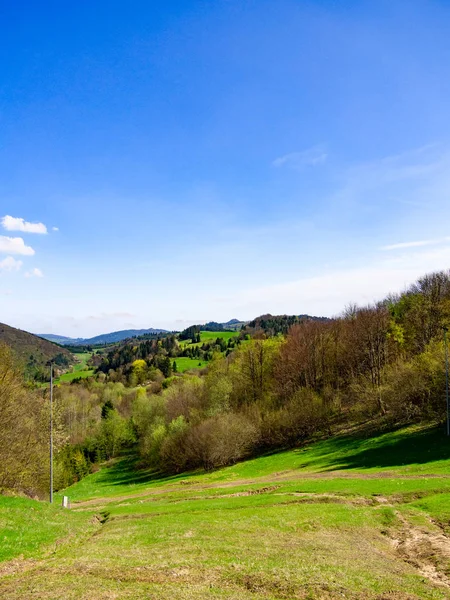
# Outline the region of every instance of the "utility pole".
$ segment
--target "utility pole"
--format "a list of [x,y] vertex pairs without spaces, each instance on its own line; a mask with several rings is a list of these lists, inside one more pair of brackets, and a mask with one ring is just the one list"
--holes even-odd
[[50,363],[50,482],[49,495],[50,503],[53,503],[53,365],[54,364]]
[[447,335],[448,329],[447,327],[443,327],[444,335],[445,356],[446,370],[446,394],[447,416],[447,436],[450,436],[450,410],[449,387],[449,359],[447,339]]

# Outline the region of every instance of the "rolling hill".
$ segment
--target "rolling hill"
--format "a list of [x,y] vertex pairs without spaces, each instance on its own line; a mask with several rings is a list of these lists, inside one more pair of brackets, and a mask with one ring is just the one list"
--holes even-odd
[[71,353],[66,349],[40,337],[25,331],[0,323],[0,341],[11,347],[19,358],[28,366],[44,366],[48,361],[52,360],[59,355],[63,362],[65,358],[69,364],[74,361]]
[[165,330],[161,329],[148,328],[150,329],[136,329],[122,330],[103,334],[90,338],[71,338],[59,335],[51,334],[38,334],[40,338],[64,345],[96,345],[116,343],[129,338],[141,336],[147,334],[158,334],[169,333]]

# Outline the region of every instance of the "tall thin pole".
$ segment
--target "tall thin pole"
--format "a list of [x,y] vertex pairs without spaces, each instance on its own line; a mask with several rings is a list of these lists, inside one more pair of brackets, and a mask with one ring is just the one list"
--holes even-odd
[[445,351],[446,373],[446,394],[447,416],[447,436],[450,436],[450,410],[449,387],[449,357],[448,353],[447,334],[448,329],[444,326],[444,339]]
[[53,365],[51,362],[50,367],[50,482],[49,495],[50,503],[53,503]]

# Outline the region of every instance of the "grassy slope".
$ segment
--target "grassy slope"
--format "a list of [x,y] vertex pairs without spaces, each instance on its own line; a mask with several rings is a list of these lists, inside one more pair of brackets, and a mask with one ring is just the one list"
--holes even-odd
[[95,373],[94,369],[89,369],[87,366],[87,362],[91,357],[93,353],[77,353],[74,355],[77,361],[74,365],[71,372],[64,373],[60,377],[55,380],[55,383],[69,382],[77,378],[86,378],[91,376]]
[[193,359],[186,357],[178,357],[173,360],[176,362],[178,372],[184,372],[188,370],[195,369],[200,369],[206,366],[209,362],[197,359]]
[[229,339],[233,338],[238,337],[238,333],[234,331],[217,332],[207,331],[201,331],[200,336],[201,340],[200,343],[191,343],[188,341],[179,340],[180,347],[184,347],[191,346],[191,347],[200,346],[207,342],[215,341],[218,338],[223,338],[227,343]]
[[53,550],[58,546],[88,532],[91,528],[88,515],[78,512],[64,510],[55,504],[53,506],[47,503],[35,501],[25,498],[19,498],[0,496],[0,562],[19,556],[26,558],[33,558]]
[[[221,338],[228,342],[229,339],[237,337],[237,333],[233,331],[220,332],[204,331],[200,331],[201,343],[191,343],[188,341],[178,341],[181,348],[200,346],[206,342],[214,341],[218,338]],[[193,369],[199,369],[208,365],[208,361],[206,361],[184,357],[179,357],[174,360],[176,360],[178,373]]]
[[[201,339],[201,343],[191,343],[188,341],[178,341],[181,348],[200,346],[204,343],[212,341],[222,337],[226,341],[237,336],[236,332],[232,331],[221,332],[201,331],[200,333]],[[175,360],[177,364],[177,368],[178,372],[184,372],[193,369],[200,369],[208,365],[208,361],[193,359],[186,357],[179,357],[173,360]]]
[[[442,530],[430,521],[429,514],[445,529],[450,520],[450,444],[439,429],[410,428],[372,438],[338,437],[300,449],[258,458],[211,473],[194,473],[165,478],[149,471],[134,471],[132,458],[123,458],[65,491],[77,505],[66,517],[82,519],[78,525],[82,539],[86,521],[100,511],[109,518],[83,545],[63,545],[53,557],[43,558],[31,572],[13,574],[0,579],[1,598],[62,598],[147,598],[162,599],[231,598],[235,599],[352,598],[383,599],[450,598],[450,586],[440,585],[435,572],[450,575],[450,556],[433,556],[433,547],[443,536]],[[399,549],[409,548],[409,536],[431,545],[428,557],[401,556],[391,539],[397,537]],[[20,540],[34,536],[32,531],[24,528]],[[0,508],[0,522],[9,519]]]

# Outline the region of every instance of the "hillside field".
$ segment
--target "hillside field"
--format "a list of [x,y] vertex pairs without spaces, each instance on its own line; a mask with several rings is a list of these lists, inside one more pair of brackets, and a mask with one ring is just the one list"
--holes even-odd
[[[7,540],[1,556],[6,562],[0,565],[0,598],[103,599],[142,598],[164,600],[220,598],[239,600],[340,598],[385,600],[450,599],[450,442],[440,427],[411,427],[371,437],[360,432],[317,442],[304,448],[272,454],[209,473],[198,472],[165,478],[151,471],[134,471],[134,456],[124,456],[66,490],[73,503],[70,511],[29,500],[0,497],[0,539]],[[32,516],[33,528],[19,524]]]
[[237,337],[239,335],[234,331],[226,331],[222,332],[206,331],[201,331],[200,336],[201,340],[200,343],[191,343],[187,341],[180,340],[179,343],[181,347],[192,346],[200,346],[206,342],[214,341],[218,338],[224,339],[227,343],[229,339]]
[[87,361],[91,358],[91,353],[76,353],[74,355],[77,362],[73,365],[72,370],[68,372],[63,374],[59,377],[55,379],[55,383],[71,382],[75,379],[80,378],[86,378],[91,376],[95,373],[94,369],[89,369],[87,366]]
[[203,368],[208,365],[208,362],[203,360],[188,358],[190,357],[178,357],[173,359],[172,365],[175,361],[177,366],[177,371],[181,373],[193,369],[199,369]]

